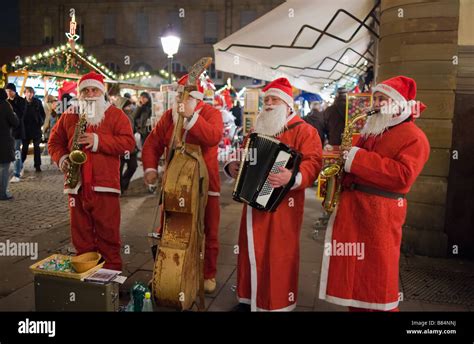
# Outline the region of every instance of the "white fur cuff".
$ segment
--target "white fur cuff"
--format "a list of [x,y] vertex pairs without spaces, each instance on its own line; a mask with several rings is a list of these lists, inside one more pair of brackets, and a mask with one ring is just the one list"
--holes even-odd
[[99,139],[98,135],[95,133],[93,133],[94,141],[91,151],[93,152],[97,152],[98,149]]
[[347,158],[345,162],[344,167],[345,172],[350,173],[351,171],[351,166],[354,158],[357,152],[360,148],[358,147],[352,147],[348,153]]

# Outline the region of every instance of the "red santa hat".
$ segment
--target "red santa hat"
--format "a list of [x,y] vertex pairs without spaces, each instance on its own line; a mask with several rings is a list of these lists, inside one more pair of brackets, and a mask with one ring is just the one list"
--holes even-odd
[[[198,79],[196,83],[197,89],[196,91],[191,91],[189,95],[196,99],[203,100],[204,98],[204,89],[199,79]],[[190,75],[186,74],[178,80],[178,85],[186,86],[188,84],[188,80],[189,76]]]
[[78,84],[78,91],[81,92],[81,90],[87,87],[95,87],[99,89],[104,93],[105,93],[105,88],[104,77],[100,74],[94,72],[90,72],[82,76]]
[[399,108],[399,114],[393,118],[391,125],[399,124],[411,116],[415,118],[419,117],[422,111],[426,110],[426,105],[419,101],[415,101],[416,93],[416,81],[406,76],[396,76],[380,83],[373,88],[372,93],[379,92],[391,98]]
[[292,87],[288,79],[284,78],[279,78],[269,83],[269,84],[264,87],[263,92],[264,90],[264,96],[274,96],[278,97],[284,101],[289,107],[293,109],[293,96]]

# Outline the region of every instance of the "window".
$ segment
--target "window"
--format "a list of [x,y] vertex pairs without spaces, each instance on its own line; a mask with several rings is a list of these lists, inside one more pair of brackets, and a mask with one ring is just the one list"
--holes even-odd
[[108,13],[104,15],[104,43],[115,43],[116,33],[116,15],[111,13]]
[[52,21],[51,17],[44,17],[43,20],[43,44],[47,45],[54,44],[54,39],[52,33]]
[[206,11],[204,14],[204,43],[207,43],[212,44],[217,42],[218,36],[218,15],[216,11]]
[[177,33],[181,33],[182,31],[182,20],[185,18],[181,18],[179,15],[179,10],[177,9],[169,11],[168,12],[168,24],[170,24],[174,32],[175,30]]
[[217,71],[213,62],[208,68],[208,69],[207,73],[212,80],[217,80],[222,79],[222,73],[221,71]]
[[[177,62],[173,61],[172,66],[172,73],[187,73],[187,71],[186,67],[179,62]],[[163,69],[167,70],[167,67]]]
[[113,62],[106,62],[104,65],[109,69],[115,73],[120,73],[120,67]]
[[242,10],[240,14],[240,26],[241,28],[247,25],[256,19],[257,15],[255,10]]
[[[83,45],[85,41],[85,33],[84,22],[81,17],[76,14],[75,21],[76,19],[76,34],[79,35],[79,39],[76,42]],[[68,23],[68,32],[69,30],[69,21]],[[69,19],[67,20],[70,20],[70,18],[68,17]]]
[[76,27],[76,34],[79,35],[79,39],[76,42],[83,45],[85,42],[85,33],[84,24],[80,24],[78,23]]
[[150,72],[153,70],[151,66],[148,64],[144,62],[140,62],[136,64],[130,69],[134,72]]
[[140,44],[146,44],[148,41],[148,28],[149,30],[148,16],[147,14],[143,12],[139,12],[138,14],[137,12],[137,19],[136,32],[138,40]]

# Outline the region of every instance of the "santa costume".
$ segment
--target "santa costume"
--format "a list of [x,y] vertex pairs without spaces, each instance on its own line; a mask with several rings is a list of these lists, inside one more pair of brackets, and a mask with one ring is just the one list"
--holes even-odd
[[[80,98],[80,111],[71,108],[66,111],[52,130],[48,144],[48,148],[53,161],[60,167],[68,157],[72,147],[74,134],[80,113],[86,112],[87,128],[85,133],[93,133],[94,143],[90,149],[82,147],[87,156],[87,161],[80,167],[81,173],[80,181],[73,190],[65,186],[64,193],[69,194],[69,203],[72,241],[78,255],[86,252],[97,251],[105,258],[105,268],[120,270],[122,267],[120,233],[120,205],[119,201],[120,189],[120,156],[134,151],[135,142],[129,120],[123,111],[108,103],[103,95],[97,98],[91,99]],[[81,77],[78,86],[79,95],[85,87],[96,87],[105,95],[105,87],[103,76],[92,72]]]
[[398,76],[382,82],[373,89],[374,96],[379,92],[388,97],[390,106],[383,105],[380,113],[369,117],[357,144],[348,152],[344,167],[346,173],[339,202],[328,223],[325,240],[325,252],[323,257],[319,297],[329,302],[350,307],[350,310],[397,311],[399,300],[399,262],[402,228],[406,216],[407,206],[406,195],[422,170],[429,156],[430,146],[425,134],[415,125],[414,120],[425,108],[424,104],[415,101],[416,91],[416,84],[414,80],[403,76]]
[[[268,132],[262,122],[269,106],[265,105],[256,122],[254,132],[271,135],[302,154],[302,160],[293,185],[290,190],[285,196],[275,212],[267,212],[255,209],[247,205],[243,205],[239,237],[239,242],[237,286],[237,296],[240,303],[250,305],[250,311],[291,311],[296,307],[298,287],[300,232],[303,219],[305,192],[305,188],[311,187],[318,175],[321,167],[322,151],[321,141],[316,130],[298,117],[293,111],[292,87],[286,78],[279,78],[270,83],[263,89],[266,97],[276,97],[282,100],[285,113],[280,123],[273,132]],[[280,121],[273,118],[267,117],[271,119],[267,124]],[[292,111],[287,115],[288,107]]]
[[[198,101],[191,119],[186,119],[183,128],[184,139],[185,143],[197,145],[201,147],[202,154],[207,167],[209,178],[208,199],[204,217],[205,233],[205,257],[204,268],[205,288],[207,292],[211,292],[215,287],[215,277],[217,269],[217,258],[219,249],[218,234],[220,215],[220,181],[218,161],[218,145],[222,137],[223,127],[221,112],[202,101],[203,97],[202,88],[198,82],[197,90],[190,92],[190,96]],[[144,143],[142,154],[142,161],[145,174],[150,171],[157,171],[159,160],[166,148],[168,150],[170,145],[175,124],[179,115],[175,109],[169,109],[163,115]],[[188,76],[186,75],[177,82],[181,85],[186,85]]]

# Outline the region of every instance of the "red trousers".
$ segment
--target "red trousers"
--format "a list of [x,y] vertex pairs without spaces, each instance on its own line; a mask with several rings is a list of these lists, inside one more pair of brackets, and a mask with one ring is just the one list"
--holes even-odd
[[[206,204],[204,223],[205,229],[205,250],[204,273],[204,279],[210,279],[216,277],[217,267],[217,260],[219,249],[219,244],[218,237],[220,217],[220,196],[208,196],[207,206]],[[163,211],[161,214],[161,223],[163,223],[164,217]],[[163,231],[161,227],[157,230],[159,234]]]
[[219,249],[219,244],[218,237],[220,217],[220,196],[208,196],[207,205],[205,211],[205,217],[204,221],[205,227],[205,251],[204,274],[204,278],[207,279],[215,278],[217,269],[217,260]]
[[71,224],[71,233],[72,241],[78,255],[86,252],[95,251],[99,252],[105,259],[104,268],[118,270],[122,269],[120,233],[120,203],[118,194],[105,192],[92,192],[92,199],[85,199],[81,188],[78,195],[69,195],[69,204]]

